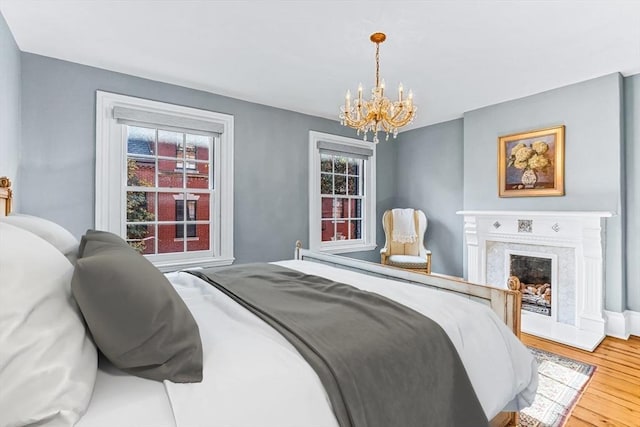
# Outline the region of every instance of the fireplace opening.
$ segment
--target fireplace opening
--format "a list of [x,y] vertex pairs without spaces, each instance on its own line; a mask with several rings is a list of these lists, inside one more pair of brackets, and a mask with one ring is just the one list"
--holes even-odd
[[548,316],[552,315],[551,309],[552,293],[552,259],[529,256],[510,254],[509,284],[512,289],[519,289],[522,296],[522,309],[535,313]]

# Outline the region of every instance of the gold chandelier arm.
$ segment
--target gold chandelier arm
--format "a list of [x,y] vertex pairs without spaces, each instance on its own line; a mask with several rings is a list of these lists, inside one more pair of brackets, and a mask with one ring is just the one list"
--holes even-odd
[[414,118],[415,114],[415,109],[411,110],[413,111],[407,113],[406,116],[399,120],[391,122],[394,128],[399,128],[408,124]]
[[350,127],[358,129],[362,127],[367,123],[367,119],[362,119],[359,121],[354,120],[347,116],[345,116],[344,120],[346,124]]
[[395,113],[394,114],[390,119],[390,121],[394,121],[400,114],[404,112],[404,107],[402,103],[398,103],[400,104],[394,108]]
[[393,128],[387,120],[382,120],[381,123],[383,130],[388,134],[392,132],[393,130]]
[[413,119],[415,112],[415,108],[407,109],[398,107],[392,116],[388,116],[388,111],[384,111],[383,122],[387,123],[390,129],[394,128],[398,128],[408,123]]
[[366,114],[361,114],[361,119],[359,120],[353,118],[350,112],[344,112],[344,120],[347,125],[354,128],[359,129],[365,127],[365,125],[373,120],[375,121],[375,113],[372,109],[368,109]]

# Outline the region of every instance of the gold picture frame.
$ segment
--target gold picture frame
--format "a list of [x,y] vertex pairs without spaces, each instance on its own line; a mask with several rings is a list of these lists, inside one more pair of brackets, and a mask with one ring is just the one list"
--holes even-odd
[[498,137],[498,175],[499,197],[505,197],[564,196],[564,148],[565,126],[554,127]]

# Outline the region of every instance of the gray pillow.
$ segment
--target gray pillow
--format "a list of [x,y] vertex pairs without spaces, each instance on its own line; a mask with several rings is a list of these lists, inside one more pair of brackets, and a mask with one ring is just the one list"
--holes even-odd
[[173,382],[200,382],[202,378],[202,345],[198,327],[188,308],[164,275],[144,257],[126,244],[122,244],[112,237],[92,239],[90,234],[84,241],[83,251],[77,262],[71,284],[72,291],[96,344],[105,356],[117,367],[136,376],[157,380],[169,380]]
[[78,248],[78,253],[77,257],[80,258],[83,256],[84,249],[88,241],[95,241],[114,244],[126,247],[128,246],[127,242],[119,236],[109,232],[89,229],[81,239]]

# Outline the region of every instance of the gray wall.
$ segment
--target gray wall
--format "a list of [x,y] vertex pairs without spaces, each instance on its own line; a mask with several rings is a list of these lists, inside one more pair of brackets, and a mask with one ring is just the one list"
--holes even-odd
[[[622,126],[622,77],[618,73],[469,112],[464,114],[464,209],[539,210],[575,210],[612,211],[616,216],[606,221],[606,309],[621,312],[625,307],[625,298],[622,233],[623,213],[620,209],[623,195],[623,187],[621,183],[621,157],[624,149]],[[497,194],[497,140],[499,136],[563,124],[566,126],[565,155],[565,197],[499,198]]]
[[[233,115],[235,119],[234,232],[234,252],[238,262],[267,261],[292,258],[295,240],[308,241],[308,131],[313,130],[354,137],[356,132],[340,126],[338,122],[242,101],[208,93],[27,53],[22,53],[22,158],[19,171],[22,211],[49,218],[68,228],[78,237],[94,224],[95,116],[95,91],[100,90],[210,110]],[[387,207],[394,185],[379,185],[378,197],[382,206]],[[393,151],[382,148],[378,153],[378,164],[393,168]],[[375,251],[355,256],[376,259]],[[390,174],[380,166],[382,179]]]
[[410,207],[422,209],[428,217],[428,227],[426,235],[426,247],[432,251],[432,268],[434,272],[457,276],[463,276],[463,219],[455,212],[463,208],[463,119],[459,119],[405,132],[399,136],[396,172],[397,176],[397,207]]
[[625,153],[626,163],[626,259],[627,308],[634,311],[640,311],[640,203],[640,74],[633,76],[624,79],[625,92],[626,149]]
[[2,14],[0,14],[0,154],[0,176],[7,176],[14,182],[14,190],[19,191],[16,177],[18,170],[20,142],[21,106],[20,79],[21,69],[20,52]]

